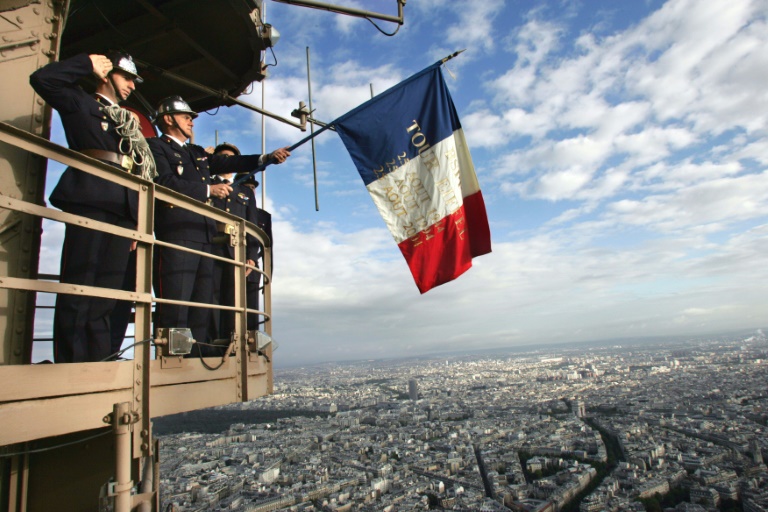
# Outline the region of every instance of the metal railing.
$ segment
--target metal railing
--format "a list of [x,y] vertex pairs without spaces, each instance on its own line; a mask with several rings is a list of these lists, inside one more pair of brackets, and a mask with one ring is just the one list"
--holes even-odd
[[[134,457],[147,456],[151,451],[150,434],[152,417],[247,400],[272,392],[271,346],[257,350],[246,341],[246,318],[248,313],[262,315],[263,331],[271,337],[271,242],[262,230],[244,220],[34,135],[5,123],[0,123],[0,141],[108,180],[138,193],[139,203],[137,229],[127,229],[1,195],[0,208],[111,233],[136,241],[136,290],[130,291],[7,276],[0,276],[0,288],[42,293],[87,295],[135,302],[135,336],[137,340],[152,340],[152,306],[161,303],[234,311],[236,320],[232,356],[228,354],[215,371],[205,368],[198,359],[164,356],[158,352],[153,360],[148,343],[135,344],[133,360],[116,362],[24,365],[0,365],[0,446],[102,427],[114,404],[128,402],[135,419],[132,432]],[[237,267],[234,307],[157,298],[152,295],[152,250],[155,245],[196,253]],[[153,234],[154,204],[162,201],[234,226],[235,256],[232,260],[155,240]],[[263,276],[263,305],[260,310],[246,307],[245,272],[248,267]],[[264,247],[264,269],[247,265],[245,255],[245,234],[253,235]],[[55,422],[45,421],[53,415],[59,419]]]

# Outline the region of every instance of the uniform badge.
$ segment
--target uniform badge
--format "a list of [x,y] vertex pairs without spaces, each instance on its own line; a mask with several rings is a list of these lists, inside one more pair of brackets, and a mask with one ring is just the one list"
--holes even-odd
[[101,126],[103,131],[107,131],[109,127],[109,124],[106,122],[101,122]]
[[243,193],[238,193],[238,197],[242,200],[247,201],[249,200],[248,196]]
[[181,155],[177,153],[174,153],[174,157],[179,158],[180,160],[181,156]]
[[182,175],[184,170],[183,165],[180,163],[177,167],[177,173],[180,175]]

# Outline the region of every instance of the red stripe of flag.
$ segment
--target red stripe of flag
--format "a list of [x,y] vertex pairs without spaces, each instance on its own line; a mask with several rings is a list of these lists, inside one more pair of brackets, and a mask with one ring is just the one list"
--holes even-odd
[[490,232],[482,194],[479,191],[465,198],[462,207],[420,233],[398,244],[401,251],[407,262],[420,293],[424,293],[437,286],[452,281],[472,267],[472,258],[491,252]]

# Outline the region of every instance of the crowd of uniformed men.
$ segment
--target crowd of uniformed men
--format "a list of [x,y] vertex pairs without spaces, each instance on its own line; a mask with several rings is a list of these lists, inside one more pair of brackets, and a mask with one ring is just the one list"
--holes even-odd
[[[226,142],[208,150],[189,142],[197,115],[179,95],[164,99],[157,107],[156,125],[161,136],[144,138],[140,117],[119,106],[142,80],[130,55],[113,50],[106,55],[83,54],[39,68],[29,79],[34,90],[59,113],[70,148],[253,222],[258,222],[253,178],[234,184],[232,178],[241,172],[244,176],[268,160],[280,164],[291,155],[285,147],[266,155],[242,155],[237,147]],[[81,362],[110,360],[120,351],[132,306],[129,302],[79,295],[57,294],[53,330],[55,362]],[[60,282],[117,289],[135,289],[135,243],[129,239],[67,223],[61,259]],[[198,254],[155,245],[153,263],[153,288],[157,298],[227,305],[234,305],[234,275],[233,266]],[[50,195],[50,204],[67,212],[130,229],[136,228],[138,197],[134,191],[69,166]],[[155,239],[202,252],[230,258],[235,257],[229,235],[232,227],[181,207],[158,201],[155,210]],[[229,339],[234,327],[234,312],[162,303],[156,305],[154,329],[166,327],[189,328],[195,340],[193,355],[212,356],[224,353],[211,342]],[[247,308],[258,309],[259,274],[247,268]],[[262,247],[250,236],[246,248],[248,265],[256,266]],[[80,80],[94,74],[97,81],[95,94],[86,93],[79,85]],[[248,314],[248,329],[257,329],[258,315]]]

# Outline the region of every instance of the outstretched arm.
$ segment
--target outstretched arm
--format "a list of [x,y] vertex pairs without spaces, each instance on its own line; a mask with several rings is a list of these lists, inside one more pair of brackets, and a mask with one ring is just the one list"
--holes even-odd
[[267,156],[267,160],[274,160],[278,164],[284,163],[291,154],[288,147],[284,147],[274,151]]

